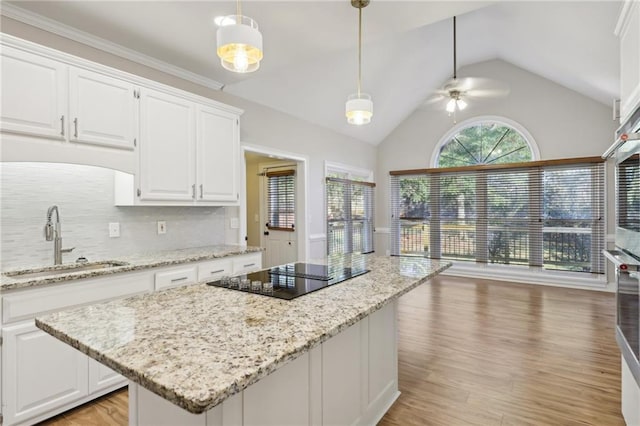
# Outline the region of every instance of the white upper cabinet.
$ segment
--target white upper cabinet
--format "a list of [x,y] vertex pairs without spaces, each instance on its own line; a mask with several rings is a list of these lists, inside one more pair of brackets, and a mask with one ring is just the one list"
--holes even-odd
[[238,200],[237,183],[238,172],[237,167],[239,151],[239,120],[237,115],[225,111],[204,106],[199,106],[197,113],[197,144],[196,148],[197,158],[197,180],[198,200],[207,201],[227,201],[234,202]]
[[1,56],[2,61],[1,68],[2,106],[0,125],[1,130],[48,138],[64,140],[68,118],[66,113],[67,97],[67,66],[62,63],[37,55],[3,45]]
[[195,107],[194,103],[176,96],[149,89],[142,89],[140,96],[140,168],[139,172],[140,192],[139,196],[141,200],[191,201],[195,199]]
[[93,144],[117,148],[134,149],[135,119],[135,109],[136,103],[134,85],[128,82],[90,71],[77,68],[71,68],[69,73],[70,87],[69,115],[70,119],[69,139],[73,142]]
[[640,2],[627,0],[624,5],[616,29],[616,33],[620,39],[620,65],[621,79],[620,94],[621,98],[620,109],[621,122],[626,121],[633,112],[640,104]]

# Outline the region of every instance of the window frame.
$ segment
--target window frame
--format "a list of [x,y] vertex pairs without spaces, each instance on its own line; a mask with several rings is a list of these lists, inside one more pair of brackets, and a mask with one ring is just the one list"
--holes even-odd
[[442,149],[446,144],[450,142],[453,137],[464,129],[478,125],[491,123],[512,128],[522,136],[529,146],[532,157],[532,161],[538,161],[540,158],[540,152],[538,146],[533,137],[524,126],[513,120],[505,117],[497,116],[477,116],[458,123],[442,136],[431,153],[430,164],[430,168],[438,168],[439,158]]
[[[326,254],[332,254],[331,250],[330,221],[328,213],[328,208],[327,179],[331,178],[344,180],[345,182],[352,181],[357,184],[358,182],[368,186],[375,186],[373,171],[367,169],[359,168],[340,163],[325,161],[325,206],[324,210],[326,231]],[[347,209],[348,213],[345,223],[345,238],[343,242],[343,253],[349,253],[353,251],[354,231],[353,222],[351,216],[351,198],[345,191],[344,196],[344,203],[350,205]],[[366,225],[364,231],[370,234],[371,246],[371,252],[374,252],[375,212],[375,194],[373,194],[373,200],[369,203],[365,202],[365,206],[369,206],[370,210],[371,223]]]
[[[267,224],[266,226],[268,230],[282,231],[287,232],[294,232],[295,230],[297,198],[296,195],[296,170],[292,168],[290,169],[264,172],[267,179],[266,189],[267,191]],[[292,202],[293,212],[287,212],[293,215],[293,220],[289,226],[278,226],[281,225],[280,220],[277,225],[272,225],[272,213],[280,213],[286,210],[276,209],[272,209],[271,194],[271,178],[290,178],[292,187],[291,191],[287,191],[288,196],[292,197],[291,204]]]
[[[396,255],[420,255],[419,249],[411,254],[402,254],[402,238],[407,235],[402,233],[402,218],[399,217],[401,207],[400,192],[402,176],[419,178],[424,177],[429,186],[429,191],[439,188],[439,180],[442,175],[448,176],[454,173],[459,177],[462,172],[473,173],[476,179],[495,175],[491,171],[499,171],[520,170],[529,172],[529,191],[534,191],[529,195],[542,198],[545,192],[541,182],[545,171],[557,171],[575,164],[579,168],[590,167],[592,183],[596,175],[600,180],[598,186],[591,188],[601,191],[590,198],[594,206],[593,213],[600,217],[592,222],[590,234],[599,238],[591,238],[590,269],[592,274],[605,274],[605,269],[599,252],[606,245],[606,210],[603,203],[606,198],[606,169],[602,157],[585,157],[579,158],[518,163],[471,166],[462,167],[393,171],[389,173],[391,178],[398,177],[398,182],[391,181],[390,187],[391,197],[391,231],[392,253]],[[530,246],[525,267],[540,267],[547,271],[558,271],[544,263],[544,224],[549,218],[543,217],[544,211],[540,210],[528,219],[530,223],[526,230]],[[441,253],[442,245],[441,238],[442,228],[439,208],[434,207],[441,201],[434,201],[432,197],[440,198],[440,193],[430,191],[431,196],[427,207],[431,214],[416,222],[427,226],[430,240],[428,241],[429,251],[423,251],[421,255],[428,255],[433,258],[442,258]],[[484,241],[489,235],[488,229],[482,228],[478,230],[477,225],[480,221],[480,215],[490,221],[489,215],[480,213],[474,231],[476,243]],[[485,208],[489,198],[486,190],[478,190],[474,196],[482,205],[476,209]],[[489,260],[488,254],[475,251],[472,261],[487,265]],[[543,204],[534,203],[527,206],[543,209]],[[532,223],[540,220],[539,235],[536,234],[537,227]],[[533,249],[534,245],[541,248],[539,254]],[[497,265],[508,266],[509,262],[505,264],[497,262]],[[573,272],[565,269],[558,272]],[[596,169],[595,162],[601,167]],[[420,242],[425,237],[420,236]],[[481,184],[475,188],[482,188]]]

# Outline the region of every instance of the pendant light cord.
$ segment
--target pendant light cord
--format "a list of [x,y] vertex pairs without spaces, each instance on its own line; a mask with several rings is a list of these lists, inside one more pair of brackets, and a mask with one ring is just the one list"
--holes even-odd
[[236,24],[240,24],[241,22],[240,17],[242,16],[241,11],[241,5],[240,0],[237,0],[237,20]]
[[357,86],[358,98],[361,94],[361,63],[362,51],[361,47],[362,33],[362,5],[359,9],[359,17],[358,40],[358,75]]
[[457,77],[457,56],[456,29],[456,16],[454,16],[453,19],[453,75],[454,81]]

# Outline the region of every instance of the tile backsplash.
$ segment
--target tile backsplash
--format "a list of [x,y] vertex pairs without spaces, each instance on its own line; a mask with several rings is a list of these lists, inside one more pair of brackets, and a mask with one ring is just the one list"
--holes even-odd
[[[5,270],[28,266],[39,266],[53,264],[53,242],[45,240],[43,232],[48,207],[57,204],[60,214],[63,248],[76,247],[72,253],[63,254],[63,263],[73,262],[82,255],[90,260],[115,259],[119,256],[154,250],[167,250],[225,243],[225,207],[114,207],[114,174],[112,170],[89,166],[47,163],[0,163],[0,269]],[[109,238],[109,222],[118,222],[120,226],[120,238]],[[157,221],[165,221],[167,232],[163,235],[157,235]]]

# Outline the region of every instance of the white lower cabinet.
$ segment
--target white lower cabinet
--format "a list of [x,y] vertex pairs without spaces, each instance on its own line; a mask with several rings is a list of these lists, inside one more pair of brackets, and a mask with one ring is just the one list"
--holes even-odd
[[239,274],[257,271],[262,268],[262,252],[246,254],[239,256],[233,258],[233,274]]
[[127,382],[125,378],[111,369],[100,363],[90,358],[88,358],[88,379],[89,393],[94,393],[111,388],[115,386],[125,386]]
[[154,394],[133,382],[129,382],[129,425],[134,426],[182,425],[205,426],[224,426],[347,425],[371,425],[377,423],[398,397],[397,376],[396,302],[392,302],[292,361],[206,412],[198,415],[193,414]]
[[626,361],[622,355],[621,358],[621,410],[627,426],[631,426],[640,425],[640,385],[636,381]]
[[3,406],[4,424],[9,425],[22,423],[88,395],[87,357],[67,344],[61,342],[36,327],[32,320],[26,323],[4,328],[2,352],[3,366],[3,396],[5,400]]
[[155,290],[157,291],[179,286],[192,284],[197,281],[197,268],[193,264],[188,266],[181,266],[155,273]]
[[[46,419],[126,385],[126,379],[116,372],[36,327],[34,317],[73,307],[131,296],[152,291],[217,279],[224,274],[231,275],[236,267],[239,271],[261,269],[261,252],[241,255],[181,265],[169,268],[158,268],[74,281],[41,287],[34,287],[4,292],[1,297],[0,308],[3,341],[0,361],[0,393],[2,404],[3,426],[30,425]],[[176,423],[162,423],[162,409],[152,412],[149,424],[159,425]],[[178,424],[191,425],[184,415]]]

